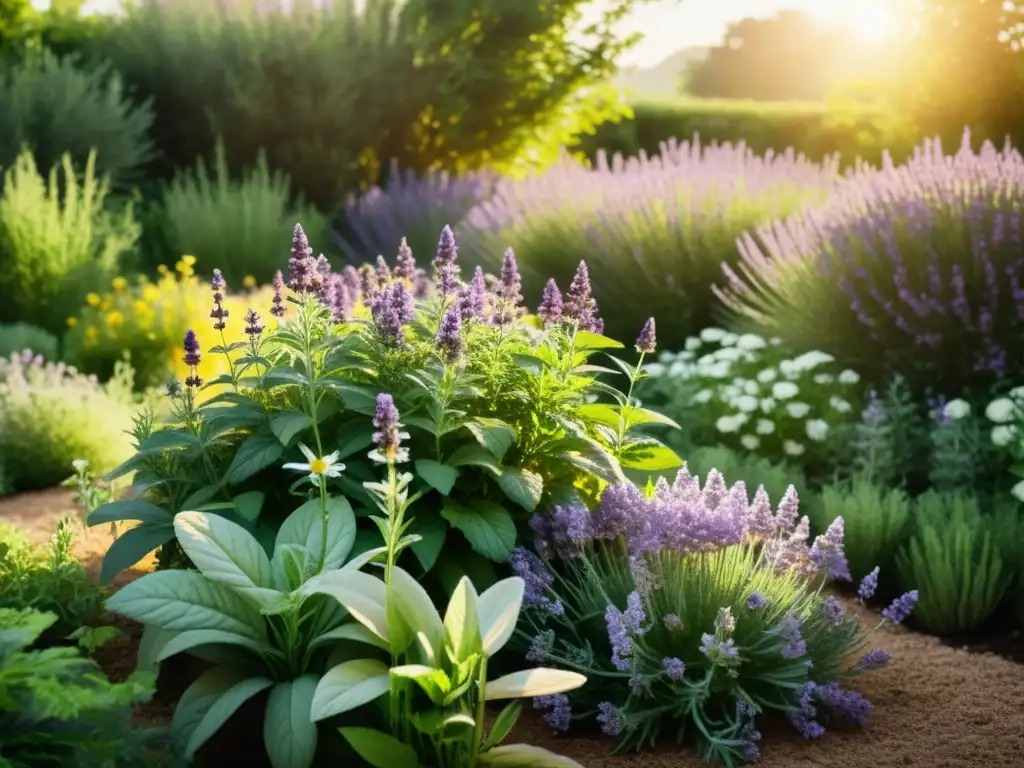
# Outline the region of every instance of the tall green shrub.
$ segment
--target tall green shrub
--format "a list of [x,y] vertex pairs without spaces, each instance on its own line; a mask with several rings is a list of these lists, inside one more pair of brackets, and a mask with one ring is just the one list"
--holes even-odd
[[108,189],[107,181],[98,177],[95,166],[96,156],[91,152],[80,180],[70,156],[65,153],[61,162],[61,174],[55,167],[46,178],[40,174],[31,152],[25,150],[5,173],[0,207],[0,322],[28,322],[53,332],[63,330],[69,306],[77,306],[89,291],[106,283],[114,274],[122,257],[132,250],[139,234],[130,205],[119,212],[108,212],[103,208]]

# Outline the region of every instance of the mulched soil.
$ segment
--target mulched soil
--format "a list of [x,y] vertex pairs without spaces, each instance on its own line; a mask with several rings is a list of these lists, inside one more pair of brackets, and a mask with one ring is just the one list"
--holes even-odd
[[[860,677],[855,687],[875,705],[868,729],[831,730],[819,741],[804,742],[783,722],[764,722],[761,765],[771,768],[1007,768],[1024,765],[1024,666],[991,653],[997,651],[1022,659],[1020,634],[944,641],[899,628],[884,627],[876,642],[894,655],[891,667]],[[696,768],[703,765],[692,749],[666,744],[652,751],[611,757],[609,740],[593,733],[554,737],[534,713],[527,713],[510,740],[538,745],[573,758],[587,768]],[[56,520],[72,508],[69,495],[62,490],[29,494],[0,502],[0,520],[15,522],[30,531],[33,538],[44,542],[52,533]],[[244,711],[219,745],[213,743],[201,763],[208,765],[246,764],[249,768],[262,768],[261,739],[255,738]],[[175,701],[189,680],[187,670],[164,665],[154,700],[136,709],[139,723],[154,724],[168,723]],[[141,627],[118,616],[109,619],[127,635],[103,647],[97,659],[112,678],[121,680],[133,670]],[[110,542],[105,531],[93,531],[80,537],[75,551],[92,570]],[[142,568],[121,577],[121,583],[146,570]]]

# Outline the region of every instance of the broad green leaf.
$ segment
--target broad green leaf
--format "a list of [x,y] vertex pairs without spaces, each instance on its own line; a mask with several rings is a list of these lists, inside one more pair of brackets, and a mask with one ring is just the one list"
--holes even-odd
[[654,424],[671,427],[677,429],[681,428],[678,423],[664,415],[654,411],[631,405],[623,408],[623,414],[625,421],[627,430],[637,426],[649,424]]
[[224,484],[229,485],[236,485],[243,482],[257,473],[279,461],[283,455],[284,449],[279,440],[271,433],[257,432],[248,437],[238,448],[224,476]]
[[266,707],[263,730],[264,743],[272,768],[308,768],[313,764],[318,744],[318,729],[311,717],[312,702],[317,686],[317,678],[313,675],[304,675],[292,681],[280,683],[273,688]]
[[435,571],[445,592],[451,595],[462,576],[468,576],[478,590],[487,589],[498,581],[495,567],[495,563],[472,550],[460,552],[457,558],[439,558],[435,566]]
[[408,664],[390,668],[389,672],[390,676],[413,680],[419,685],[435,705],[440,706],[450,689],[450,680],[443,670],[431,666],[416,664]]
[[304,547],[296,544],[284,544],[276,549],[271,565],[275,585],[281,592],[291,592],[297,589],[317,572],[319,564],[316,557]]
[[108,502],[97,507],[87,518],[87,525],[92,526],[123,521],[137,521],[153,524],[169,524],[173,522],[173,515],[162,508],[141,499],[133,499],[129,500]]
[[516,434],[513,428],[506,423],[497,419],[478,417],[465,425],[481,445],[498,460],[502,460],[507,452],[515,444]]
[[354,727],[340,728],[339,731],[356,753],[373,768],[421,768],[415,749],[388,734],[368,728]]
[[434,512],[428,513],[417,513],[409,529],[409,533],[420,536],[420,540],[411,545],[411,549],[425,572],[429,572],[433,567],[443,548],[447,536],[448,526],[444,520]]
[[540,503],[543,492],[543,477],[529,470],[521,469],[506,468],[498,479],[499,486],[511,500],[528,511],[533,512]]
[[503,580],[492,586],[479,596],[477,610],[483,651],[486,656],[493,656],[504,647],[513,634],[518,621],[524,594],[525,585],[523,579],[515,576]]
[[[396,566],[392,571],[390,597],[395,603],[394,607],[404,623],[409,627],[414,635],[420,635],[420,647],[428,656],[428,660],[432,662],[438,659],[445,634],[445,628],[441,618],[425,588],[403,568]],[[398,649],[392,646],[393,653],[399,653]]]
[[292,384],[306,386],[308,385],[308,380],[304,375],[294,368],[286,366],[276,366],[262,377],[262,381],[264,388],[268,388],[280,385]]
[[[278,532],[275,542],[275,557],[279,547],[285,544],[296,544],[304,547],[319,560],[323,547],[323,523],[321,499],[315,498],[306,502],[288,516]],[[340,568],[352,550],[356,534],[356,520],[350,504],[344,497],[332,497],[327,498],[328,523],[327,530],[327,550],[324,565],[324,571]]]
[[382,650],[390,652],[390,646],[373,632],[361,624],[354,622],[349,622],[324,632],[310,642],[310,651],[335,642],[350,641],[359,642],[371,645]]
[[383,581],[370,575],[354,569],[326,571],[315,576],[305,583],[297,592],[301,595],[323,594],[333,598],[346,609],[358,621],[387,643],[391,640],[387,623],[386,600],[386,588]]
[[296,436],[306,429],[312,426],[313,421],[307,414],[295,412],[282,412],[274,415],[270,421],[270,428],[283,447],[288,447]]
[[185,758],[192,759],[200,748],[215,734],[246,701],[273,685],[273,681],[263,677],[251,677],[240,681],[222,693],[205,712],[200,721],[192,732],[185,750]]
[[342,663],[329,669],[320,680],[312,699],[311,712],[312,721],[316,722],[360,707],[388,693],[390,684],[388,666],[382,662],[374,659],[359,659]]
[[199,508],[211,501],[221,490],[218,485],[208,485],[200,488],[188,496],[183,502],[180,507],[181,510],[194,510]]
[[238,684],[251,678],[242,668],[219,666],[205,671],[184,691],[175,707],[171,723],[171,736],[173,752],[179,760],[184,761],[193,734],[208,712],[224,694]]
[[683,461],[673,450],[656,440],[649,438],[631,439],[623,448],[619,456],[619,462],[624,469],[629,469],[653,472],[677,469],[683,465]]
[[473,466],[488,470],[495,476],[500,476],[502,469],[496,458],[483,447],[475,443],[464,443],[455,450],[446,460],[447,464],[454,467]]
[[493,748],[480,754],[477,760],[477,767],[485,768],[584,768],[584,766],[571,758],[559,755],[542,748],[524,744],[513,744]]
[[477,611],[478,595],[469,578],[463,576],[450,598],[444,617],[444,626],[447,645],[453,656],[454,663],[462,663],[481,651],[482,646]]
[[100,578],[102,584],[108,583],[114,576],[136,564],[156,549],[173,540],[175,536],[174,526],[169,523],[143,523],[138,526],[125,531],[112,543],[104,557]]
[[374,431],[365,420],[343,426],[337,435],[337,449],[339,453],[339,459],[344,459],[359,452],[370,448],[373,444],[373,437]]
[[577,351],[581,351],[624,348],[624,345],[620,342],[602,335],[586,331],[578,331],[575,336],[574,346]]
[[416,472],[425,482],[445,496],[449,495],[459,476],[459,472],[456,468],[444,465],[430,459],[422,459],[415,462]]
[[545,668],[536,668],[508,674],[486,684],[485,697],[486,701],[514,698],[530,698],[561,693],[582,687],[586,683],[587,677],[574,672]]
[[239,646],[250,650],[257,654],[262,654],[270,649],[269,647],[246,636],[220,630],[213,630],[201,629],[184,631],[175,634],[162,643],[160,648],[155,657],[155,661],[159,663],[177,654],[207,645],[226,645]]
[[489,750],[499,745],[508,735],[514,727],[522,711],[522,703],[518,701],[513,701],[503,708],[495,720],[494,724],[486,738],[483,745],[483,751]]
[[250,523],[255,523],[259,516],[265,499],[265,494],[260,491],[250,491],[238,495],[233,498],[233,504],[239,515],[242,519]]
[[448,715],[443,708],[422,710],[412,716],[411,721],[415,728],[422,733],[439,738],[438,740],[458,739],[469,735],[467,731],[475,730],[475,721],[468,715],[464,714]]
[[273,578],[269,559],[257,540],[243,528],[225,518],[200,512],[185,511],[175,516],[174,524],[179,543],[199,571],[210,580],[225,585],[267,607],[279,602],[280,595],[273,587]]
[[258,608],[226,586],[211,581],[197,571],[167,570],[148,574],[124,586],[107,601],[107,609],[142,623],[173,632],[204,629],[220,630],[245,636],[260,642],[266,642],[264,619]]
[[136,669],[156,671],[163,648],[172,640],[182,633],[169,632],[151,625],[144,627],[138,647]]
[[603,403],[591,403],[577,406],[573,413],[575,419],[581,422],[586,422],[602,424],[613,428],[617,430],[620,425],[620,406]]
[[471,508],[449,504],[442,509],[441,516],[464,535],[475,551],[487,558],[496,562],[504,562],[514,549],[516,542],[516,529],[515,524],[508,512],[498,505],[485,502],[478,502]]

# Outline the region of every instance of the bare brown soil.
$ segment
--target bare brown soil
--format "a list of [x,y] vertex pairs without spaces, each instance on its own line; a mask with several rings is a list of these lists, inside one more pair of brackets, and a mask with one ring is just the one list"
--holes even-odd
[[[867,730],[830,730],[821,740],[810,743],[797,738],[785,723],[764,723],[761,765],[771,768],[1019,768],[1024,767],[1024,666],[988,653],[971,653],[901,628],[883,628],[877,642],[895,657],[890,668],[861,677],[856,686],[876,707]],[[511,740],[535,744],[571,757],[587,768],[697,768],[703,764],[691,749],[667,744],[647,753],[610,756],[610,740],[593,733],[555,738],[532,713],[525,717]],[[24,527],[36,541],[45,541],[51,535],[57,520],[73,507],[69,494],[62,490],[28,494],[0,502],[0,520]],[[111,617],[128,636],[102,648],[98,660],[111,677],[122,680],[134,667],[140,628],[131,622]],[[139,722],[167,723],[183,684],[182,674],[162,674],[156,699],[136,710]],[[75,551],[93,571],[110,541],[105,530],[94,529],[79,536]],[[247,740],[256,748],[241,761],[253,768],[261,766],[259,742],[250,735]],[[142,568],[117,580],[123,582],[146,570]],[[220,764],[216,758],[206,764]]]

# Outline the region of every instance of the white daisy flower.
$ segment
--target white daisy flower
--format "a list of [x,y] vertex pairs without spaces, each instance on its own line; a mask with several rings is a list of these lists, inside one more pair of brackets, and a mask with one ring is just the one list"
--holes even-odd
[[714,394],[711,389],[702,389],[693,396],[692,401],[699,404],[704,404],[710,401]]
[[741,437],[740,440],[741,445],[748,450],[753,451],[757,450],[760,446],[760,440],[757,436],[748,434]]
[[943,415],[950,420],[956,421],[964,418],[971,414],[971,410],[970,406],[964,399],[955,399],[950,401],[944,406]]
[[839,374],[838,379],[839,383],[850,385],[858,383],[860,380],[860,376],[854,371],[850,369],[846,369]]
[[829,403],[832,409],[839,413],[847,413],[852,409],[852,405],[845,400],[836,396],[830,397]]
[[345,465],[338,462],[340,452],[336,451],[324,457],[317,457],[304,443],[299,443],[299,448],[307,460],[307,463],[287,463],[283,465],[283,469],[308,473],[310,478],[315,480],[321,477],[331,478],[340,476],[345,469]]
[[698,349],[702,343],[700,338],[694,337],[690,337],[686,339],[684,347],[687,351],[691,351]]
[[831,384],[835,379],[834,375],[827,373],[819,373],[814,375],[814,382],[818,384],[824,385]]
[[829,431],[829,427],[828,423],[820,419],[810,419],[805,424],[805,431],[808,438],[816,442],[820,442],[825,439]]
[[773,421],[765,419],[759,419],[754,430],[760,435],[769,435],[775,432],[775,424]]
[[750,351],[764,348],[766,346],[766,342],[761,337],[754,334],[747,333],[739,336],[735,345],[741,349]]
[[758,408],[759,402],[757,398],[750,395],[743,394],[736,398],[733,403],[738,410],[744,413],[749,413],[754,411]]
[[801,402],[791,402],[786,405],[786,411],[791,417],[799,419],[804,417],[810,412],[811,408],[809,404]]
[[1017,431],[1015,425],[1002,424],[993,428],[991,432],[991,440],[994,445],[998,447],[1004,447],[1008,445],[1015,439]]
[[783,445],[783,448],[786,454],[796,457],[802,455],[805,451],[804,446],[791,440],[786,440]]
[[1010,398],[1000,398],[991,402],[987,407],[985,413],[987,418],[992,421],[998,423],[1005,423],[1013,420],[1018,410],[1016,405]]
[[699,335],[701,341],[710,343],[719,342],[727,335],[726,331],[722,329],[713,327],[702,330]]
[[799,388],[795,383],[787,381],[774,383],[772,390],[773,397],[780,399],[788,399],[796,396],[799,392]]
[[757,373],[756,379],[763,383],[770,383],[776,380],[778,376],[777,371],[773,368],[766,368]]

